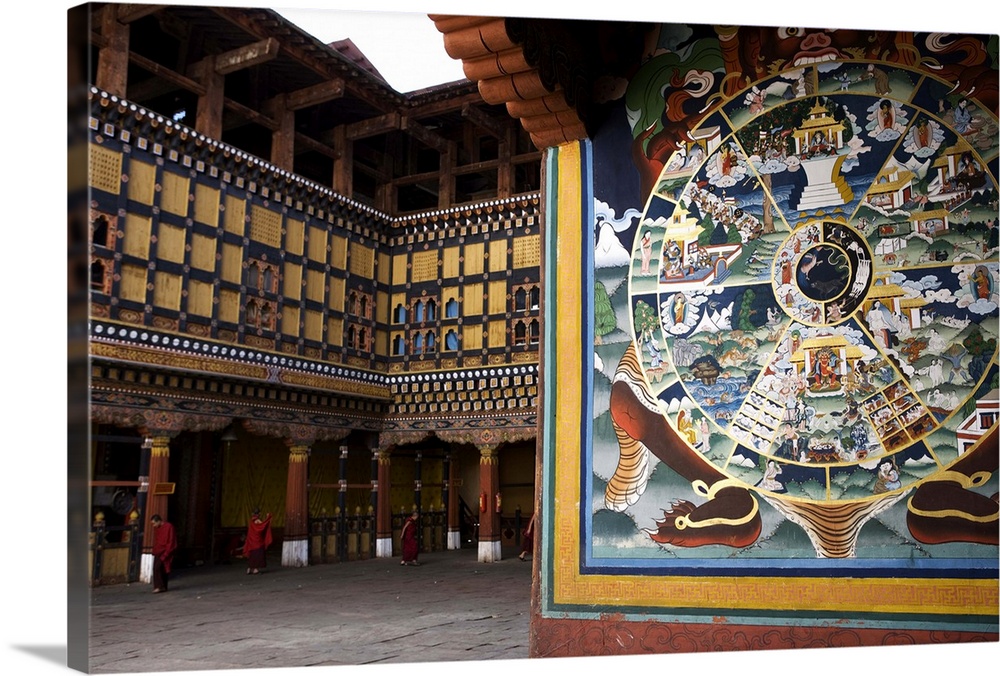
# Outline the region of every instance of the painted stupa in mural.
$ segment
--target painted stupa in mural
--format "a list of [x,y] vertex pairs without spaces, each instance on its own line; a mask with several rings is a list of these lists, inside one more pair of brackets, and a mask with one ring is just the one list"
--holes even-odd
[[808,117],[793,133],[796,154],[807,177],[807,182],[792,195],[790,202],[792,208],[803,211],[846,204],[853,198],[853,193],[838,169],[847,155],[844,140],[844,125],[833,118],[825,107],[818,102],[810,111]]

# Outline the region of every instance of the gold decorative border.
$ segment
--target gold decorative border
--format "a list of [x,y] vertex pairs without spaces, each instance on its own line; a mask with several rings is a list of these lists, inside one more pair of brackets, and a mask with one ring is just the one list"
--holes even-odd
[[[623,612],[624,608],[709,610],[737,614],[741,611],[802,611],[806,613],[863,613],[941,615],[947,614],[997,616],[1000,600],[996,579],[948,579],[837,577],[780,577],[701,575],[581,574],[581,479],[583,448],[580,429],[583,396],[590,396],[581,389],[585,322],[582,313],[583,282],[582,229],[593,225],[582,222],[584,194],[580,182],[583,160],[579,144],[569,144],[549,152],[558,152],[556,213],[549,216],[550,227],[556,227],[555,252],[547,259],[559,263],[555,300],[559,320],[546,322],[554,334],[556,364],[554,381],[545,386],[558,394],[556,410],[548,414],[554,422],[553,449],[554,466],[545,469],[552,483],[551,517],[552,603],[590,608],[601,613]],[[545,608],[553,616],[564,616],[565,610]]]

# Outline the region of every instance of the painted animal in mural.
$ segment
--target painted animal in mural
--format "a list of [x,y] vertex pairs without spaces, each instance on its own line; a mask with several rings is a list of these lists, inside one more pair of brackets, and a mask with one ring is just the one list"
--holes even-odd
[[648,452],[653,454],[690,482],[706,501],[699,506],[685,499],[677,499],[656,523],[657,529],[649,535],[656,543],[692,547],[714,544],[742,547],[752,544],[761,534],[761,522],[757,500],[750,491],[730,479],[695,452],[663,416],[643,380],[638,354],[634,344],[630,344],[616,370],[610,397],[612,423],[621,451],[617,467],[606,488],[605,499],[607,508],[620,511],[635,503],[644,491],[648,478]]

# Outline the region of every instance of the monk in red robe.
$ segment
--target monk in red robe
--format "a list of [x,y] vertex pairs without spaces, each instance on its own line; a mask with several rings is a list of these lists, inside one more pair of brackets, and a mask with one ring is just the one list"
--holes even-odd
[[176,533],[173,525],[163,520],[157,513],[151,517],[151,524],[153,528],[153,594],[168,591],[168,578],[171,571],[174,554],[177,548],[177,542]]
[[243,552],[248,561],[247,574],[259,574],[261,568],[266,567],[266,551],[273,541],[271,526],[272,515],[269,513],[261,520],[260,511],[255,509],[249,521]]
[[404,522],[401,533],[402,557],[401,565],[420,565],[417,561],[418,551],[417,522],[418,514],[415,510]]

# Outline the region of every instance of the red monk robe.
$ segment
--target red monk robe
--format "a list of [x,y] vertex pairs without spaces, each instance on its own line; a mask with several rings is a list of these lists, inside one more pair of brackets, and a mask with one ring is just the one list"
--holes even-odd
[[172,524],[165,521],[158,515],[154,515],[151,519],[153,530],[153,545],[152,549],[153,561],[153,593],[167,592],[168,586],[168,578],[172,568],[172,561],[178,545],[175,530]]
[[261,568],[266,567],[266,550],[271,544],[273,539],[270,525],[272,516],[269,512],[265,518],[261,520],[259,511],[255,511],[249,521],[243,553],[248,560],[247,574],[259,574]]

